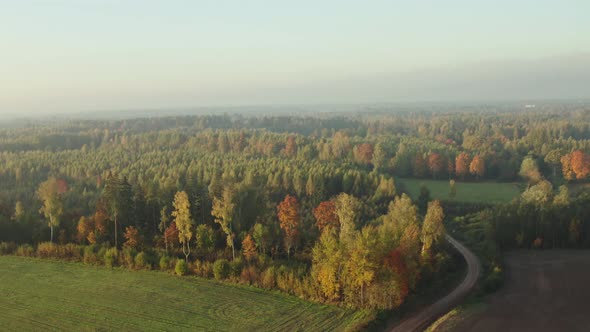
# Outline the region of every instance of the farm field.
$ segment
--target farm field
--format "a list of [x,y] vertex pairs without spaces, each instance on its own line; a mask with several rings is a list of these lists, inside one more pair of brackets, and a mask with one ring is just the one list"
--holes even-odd
[[[456,181],[456,196],[454,201],[474,203],[503,203],[508,202],[521,193],[521,189],[517,183],[481,182],[464,182]],[[449,200],[449,194],[450,188],[448,180],[434,180],[422,179],[396,178],[396,185],[401,186],[406,190],[413,199],[417,199],[419,195],[421,186],[425,185],[429,190],[432,198],[442,200]]]
[[433,332],[454,331],[548,331],[590,331],[590,324],[588,320],[586,303],[590,295],[590,287],[587,282],[590,278],[590,252],[577,250],[553,250],[549,251],[517,251],[506,254],[507,276],[504,287],[481,304],[472,305],[460,311],[457,316],[429,330]]
[[307,302],[295,297],[248,287],[224,284],[209,280],[187,277],[179,278],[162,272],[114,270],[71,263],[10,256],[0,256],[0,324],[3,330],[81,330],[85,331],[136,330],[150,331],[175,330],[241,331],[344,330],[369,316],[366,312],[349,310]]

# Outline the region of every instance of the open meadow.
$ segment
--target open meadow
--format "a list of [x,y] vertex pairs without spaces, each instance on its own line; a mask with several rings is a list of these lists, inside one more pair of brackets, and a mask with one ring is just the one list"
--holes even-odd
[[[521,190],[518,183],[486,182],[464,182],[456,181],[456,196],[452,199],[457,202],[476,203],[507,203],[520,194]],[[450,192],[449,180],[410,179],[412,178],[397,178],[395,183],[408,193],[413,199],[417,199],[419,195],[421,186],[425,185],[428,189],[432,198],[444,201],[450,200],[449,194]]]
[[295,297],[244,286],[230,285],[193,277],[180,278],[162,272],[148,271],[132,271],[89,266],[80,264],[10,256],[0,256],[0,325],[3,330],[38,330],[119,331],[123,330],[164,331],[196,330],[219,331],[287,331],[300,330],[315,331],[346,330],[367,316],[365,312],[341,309],[337,307],[310,303]]

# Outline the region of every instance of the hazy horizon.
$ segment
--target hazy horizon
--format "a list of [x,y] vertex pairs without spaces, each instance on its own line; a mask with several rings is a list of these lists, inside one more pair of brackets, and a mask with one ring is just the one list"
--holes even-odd
[[125,110],[177,108],[226,107],[248,105],[372,104],[377,103],[501,101],[516,100],[587,99],[590,95],[590,24],[584,16],[590,11],[590,3],[579,1],[539,1],[472,3],[468,1],[422,4],[404,4],[380,1],[370,4],[351,1],[303,2],[284,4],[255,1],[244,3],[225,1],[171,1],[164,3],[97,1],[7,1],[0,16],[3,54],[0,64],[0,114],[44,114],[86,112],[96,110]]

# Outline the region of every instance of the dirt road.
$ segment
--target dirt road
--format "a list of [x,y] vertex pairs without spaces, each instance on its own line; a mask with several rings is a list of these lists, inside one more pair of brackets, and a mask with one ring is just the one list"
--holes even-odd
[[404,320],[400,323],[392,328],[389,332],[399,332],[422,331],[428,327],[433,322],[441,316],[445,314],[461,301],[474,287],[480,275],[480,266],[478,258],[468,249],[449,235],[446,235],[446,239],[464,256],[467,264],[467,275],[461,284],[450,293],[441,299],[414,315]]

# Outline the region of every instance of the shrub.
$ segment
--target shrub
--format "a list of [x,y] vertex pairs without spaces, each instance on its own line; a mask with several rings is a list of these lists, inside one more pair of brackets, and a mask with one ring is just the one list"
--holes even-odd
[[84,247],[83,254],[83,260],[84,264],[95,264],[98,262],[98,258],[95,252],[96,246],[97,245],[92,245]]
[[185,260],[181,259],[178,259],[176,263],[175,269],[175,273],[180,276],[186,275],[188,271],[188,266]]
[[243,266],[243,262],[241,258],[236,258],[236,259],[230,262],[230,273],[232,278],[239,278],[242,271]]
[[76,245],[72,243],[69,243],[59,247],[59,253],[60,257],[70,259],[70,260],[81,261],[83,256],[83,251],[81,246]]
[[250,265],[249,266],[245,266],[242,270],[240,277],[240,282],[244,283],[249,285],[258,284],[259,272],[256,266]]
[[0,243],[0,255],[7,255],[14,254],[17,249],[17,245],[13,242],[4,242]]
[[37,248],[37,256],[41,258],[58,257],[58,246],[50,242],[44,242],[39,244]]
[[230,266],[229,262],[225,259],[219,259],[214,263],[213,268],[213,273],[216,280],[220,280],[227,279],[230,273]]
[[271,266],[264,271],[261,276],[261,286],[266,289],[271,289],[275,288],[276,284],[275,272],[275,268]]
[[164,255],[160,258],[159,262],[159,266],[161,270],[166,271],[170,269],[172,260],[171,259],[169,256],[165,255]]
[[149,258],[147,254],[143,252],[139,252],[135,257],[134,261],[135,267],[139,269],[148,268],[148,269],[151,268],[151,264],[149,262]]
[[192,269],[195,275],[206,278],[209,278],[213,276],[213,266],[210,262],[197,260],[193,265]]
[[151,251],[144,251],[145,257],[146,268],[151,269],[155,267],[159,264],[159,257],[158,253]]
[[33,257],[35,252],[34,249],[31,245],[27,244],[23,244],[18,247],[16,251],[16,255],[20,256]]
[[122,251],[122,264],[131,269],[134,267],[135,259],[136,254],[137,256],[137,250],[133,248],[128,247],[124,247]]
[[105,252],[104,257],[104,262],[106,266],[111,268],[115,266],[117,262],[118,256],[118,252],[117,248],[110,248]]
[[104,258],[107,250],[108,250],[108,247],[102,246],[100,246],[96,255],[97,255],[98,258],[97,263],[99,259],[103,264],[105,264]]

